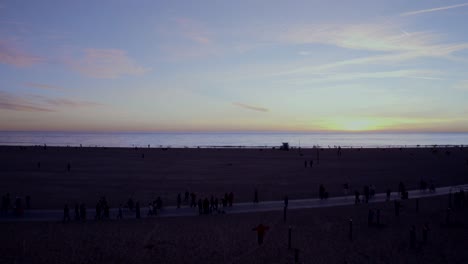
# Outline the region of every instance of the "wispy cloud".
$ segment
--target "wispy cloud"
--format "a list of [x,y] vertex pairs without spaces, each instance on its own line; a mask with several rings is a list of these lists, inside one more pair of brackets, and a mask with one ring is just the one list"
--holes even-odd
[[38,56],[32,55],[26,52],[19,48],[19,44],[14,41],[8,40],[0,40],[0,63],[11,65],[18,67],[27,67],[37,63],[41,63],[44,59]]
[[163,36],[163,41],[160,45],[164,53],[168,55],[170,60],[188,59],[204,57],[219,54],[221,47],[215,40],[212,32],[200,21],[185,17],[177,17],[179,18],[167,19],[169,20],[156,28],[159,35]]
[[18,95],[10,92],[0,91],[0,109],[16,111],[41,112],[55,112],[61,109],[66,108],[71,108],[92,107],[101,106],[103,105],[95,102],[77,100],[65,98],[52,98],[39,95]]
[[242,103],[237,102],[233,102],[233,105],[244,108],[245,109],[256,111],[263,112],[268,112],[269,110],[269,109],[262,107],[250,105]]
[[7,110],[19,111],[40,112],[51,112],[55,111],[47,107],[41,105],[36,102],[32,101],[31,99],[25,98],[9,93],[2,91],[0,91],[0,109]]
[[341,82],[346,81],[358,80],[363,79],[389,79],[394,78],[398,79],[403,78],[428,79],[433,80],[441,80],[441,78],[431,76],[437,76],[441,74],[440,72],[431,70],[424,70],[409,69],[405,70],[387,71],[365,72],[353,72],[321,73],[317,73],[310,79],[310,71],[307,77],[302,79],[300,78],[284,79],[285,82],[291,81],[295,83],[301,83],[303,84],[310,83]]
[[94,102],[86,101],[74,100],[63,98],[50,98],[52,99],[45,98],[43,101],[49,105],[53,106],[62,107],[76,107],[74,108],[81,107],[87,107],[102,106],[102,104]]
[[294,27],[277,37],[279,42],[286,44],[300,45],[305,44],[325,44],[347,49],[361,50],[372,52],[379,52],[380,54],[332,62],[319,65],[299,67],[291,70],[282,72],[281,74],[314,73],[321,73],[346,66],[355,65],[380,64],[390,64],[422,58],[439,58],[452,60],[456,60],[453,55],[456,52],[463,50],[468,49],[468,43],[442,43],[445,39],[438,34],[431,32],[424,31],[418,32],[410,32],[400,29],[404,26],[399,23],[377,23],[373,24],[347,24],[303,25]]
[[126,75],[141,75],[150,71],[150,68],[146,68],[137,64],[134,60],[129,57],[125,51],[117,49],[85,49],[82,57],[78,59],[72,59],[70,58],[66,59],[66,64],[75,70],[86,76],[97,78],[111,78],[109,79],[120,77]]
[[209,33],[204,29],[203,28],[200,23],[194,20],[187,18],[177,18],[175,20],[179,28],[181,34],[188,39],[195,42],[199,44],[210,44],[212,41],[210,37],[209,38]]
[[29,82],[22,84],[25,86],[30,87],[47,90],[54,90],[61,91],[66,90],[65,88],[53,85],[44,84]]
[[440,11],[444,10],[457,8],[461,7],[468,6],[468,3],[464,3],[460,4],[441,7],[426,9],[414,11],[402,13],[399,15],[403,16],[407,16],[416,15],[420,14],[433,12]]

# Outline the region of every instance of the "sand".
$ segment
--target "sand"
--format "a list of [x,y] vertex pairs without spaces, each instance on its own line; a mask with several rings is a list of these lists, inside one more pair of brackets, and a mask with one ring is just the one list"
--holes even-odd
[[[0,223],[0,262],[5,263],[294,263],[294,249],[299,249],[300,263],[373,263],[468,263],[468,253],[466,247],[468,240],[467,218],[468,212],[467,208],[457,210],[452,213],[452,221],[464,222],[465,228],[445,228],[441,226],[444,220],[447,197],[435,197],[421,200],[419,213],[415,211],[414,200],[403,201],[404,207],[399,218],[393,215],[393,206],[391,202],[377,204],[290,211],[288,222],[284,223],[280,212],[165,218],[146,220],[136,220],[76,223],[63,224],[58,222],[30,223]],[[381,222],[386,226],[382,228],[367,227],[367,212],[369,208],[381,210]],[[264,244],[258,247],[255,234],[251,229],[261,222],[270,227],[266,234]],[[411,249],[409,243],[409,229],[414,223],[417,231],[417,249]],[[428,244],[422,244],[422,225],[427,222],[430,228]],[[348,218],[353,218],[353,242],[348,239]],[[292,250],[288,249],[287,235],[289,226],[292,226]]]
[[[364,184],[375,184],[377,192],[384,192],[388,187],[396,192],[399,181],[403,181],[409,189],[417,188],[420,180],[433,181],[439,186],[467,183],[468,167],[467,163],[468,153],[467,148],[438,148],[436,154],[429,148],[413,149],[342,149],[342,156],[338,157],[336,149],[325,149],[319,152],[320,161],[318,163],[315,149],[308,149],[285,151],[266,149],[140,149],[116,148],[28,147],[24,149],[17,147],[0,147],[0,194],[10,192],[12,197],[30,195],[33,208],[61,209],[64,203],[84,202],[93,207],[100,196],[106,196],[112,207],[124,202],[131,196],[144,204],[158,196],[162,197],[164,204],[175,204],[178,192],[182,193],[186,190],[197,193],[198,197],[223,196],[225,192],[234,192],[235,201],[252,201],[255,187],[259,190],[260,200],[280,200],[287,194],[290,199],[317,197],[319,183],[324,184],[331,196],[343,195],[342,183],[349,182],[351,190],[358,189],[362,192]],[[306,161],[314,160],[313,167],[303,168]],[[71,172],[67,171],[67,163],[71,163]],[[39,161],[42,167],[37,167]]]
[[[281,212],[253,213],[187,217],[173,217],[135,220],[76,223],[45,222],[23,223],[0,223],[0,263],[294,263],[294,250],[287,249],[287,234],[289,225],[293,228],[292,248],[298,248],[300,263],[406,263],[468,263],[468,250],[467,209],[457,209],[452,214],[452,220],[463,224],[462,228],[447,228],[440,226],[444,221],[448,200],[446,196],[420,199],[420,210],[416,213],[414,200],[405,201],[400,217],[394,216],[392,203],[363,204],[355,206],[292,210],[288,213],[288,222],[284,224]],[[160,194],[166,204],[174,204],[177,193],[187,190],[196,192],[199,196],[220,195],[233,190],[236,201],[252,201],[254,188],[258,188],[261,200],[281,200],[286,193],[292,199],[316,197],[319,183],[323,183],[332,196],[343,195],[342,184],[348,182],[353,190],[367,184],[375,184],[378,193],[390,188],[396,190],[399,180],[404,181],[408,189],[416,189],[421,179],[432,180],[439,186],[468,183],[467,150],[458,148],[440,149],[435,153],[430,149],[344,149],[340,158],[334,149],[320,150],[320,165],[316,159],[316,151],[312,149],[285,151],[267,149],[168,149],[78,148],[0,147],[0,193],[10,192],[13,197],[31,195],[33,208],[61,208],[64,202],[85,202],[92,206],[100,196],[105,195],[112,205],[125,201],[129,196],[145,202]],[[384,228],[367,227],[368,208],[381,210],[381,221],[385,224]],[[260,223],[270,226],[262,246],[257,246],[255,233],[251,229]],[[416,249],[409,249],[409,227],[416,225],[418,245]],[[422,245],[421,228],[426,221],[431,228],[428,244]],[[348,219],[353,218],[353,242],[348,239]],[[304,168],[304,161],[314,159],[313,167]],[[67,172],[67,162],[71,163],[71,171]]]

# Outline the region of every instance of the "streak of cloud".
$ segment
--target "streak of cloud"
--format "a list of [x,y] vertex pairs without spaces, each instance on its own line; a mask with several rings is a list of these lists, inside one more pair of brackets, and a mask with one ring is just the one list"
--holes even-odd
[[0,63],[11,65],[17,67],[26,67],[42,62],[44,59],[38,56],[32,55],[18,48],[18,44],[11,41],[5,40],[0,40]]
[[59,91],[66,90],[65,88],[53,85],[44,84],[29,82],[22,84],[25,86],[30,87],[47,90],[55,90]]
[[264,112],[268,112],[269,110],[269,109],[262,107],[249,105],[247,104],[237,102],[233,102],[233,105],[238,106],[242,108],[255,111]]
[[75,108],[90,107],[101,106],[103,105],[95,102],[85,101],[63,98],[52,98],[39,95],[19,95],[4,91],[0,91],[0,109],[16,111],[41,112],[56,112],[63,108]]
[[420,14],[433,12],[445,10],[457,8],[461,7],[468,6],[468,3],[463,3],[461,4],[453,5],[441,7],[426,9],[414,11],[402,13],[401,12],[400,16],[407,16],[416,15]]
[[114,49],[85,49],[83,58],[77,59],[68,58],[65,63],[75,70],[86,76],[97,78],[112,79],[127,75],[137,76],[142,75],[150,71],[152,69],[138,65],[134,60],[130,58],[124,50]]
[[21,97],[13,94],[1,91],[0,92],[0,109],[7,110],[17,111],[40,112],[54,112],[54,110],[39,104],[30,99]]

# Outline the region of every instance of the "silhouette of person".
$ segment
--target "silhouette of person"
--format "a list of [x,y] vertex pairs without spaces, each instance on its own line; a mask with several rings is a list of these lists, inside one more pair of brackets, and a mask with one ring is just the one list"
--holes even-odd
[[86,221],[86,207],[84,203],[81,203],[80,208],[80,218],[82,221]]
[[368,203],[370,194],[369,190],[369,186],[365,185],[364,188],[364,190],[365,202]]
[[67,170],[69,173],[71,169],[71,165],[69,162],[67,165]]
[[186,189],[184,199],[184,203],[187,204],[189,199],[189,193]]
[[423,242],[426,243],[427,243],[428,239],[428,233],[430,229],[429,228],[428,223],[425,223],[423,227]]
[[68,204],[66,204],[64,205],[63,214],[64,212],[63,217],[63,222],[70,221],[69,209]]
[[269,227],[262,224],[257,225],[259,226],[253,228],[252,231],[256,231],[257,233],[258,241],[258,245],[261,245],[263,243],[264,237],[266,231],[269,230]]
[[203,202],[203,213],[205,214],[209,214],[209,202],[208,198],[205,198]]
[[134,206],[134,202],[132,198],[130,197],[128,200],[127,204],[130,211],[133,211]]
[[288,206],[289,200],[287,194],[284,199],[284,207],[288,208]]
[[177,208],[180,208],[182,200],[181,198],[181,194],[179,193],[177,197]]
[[101,220],[101,204],[99,201],[96,205],[96,212],[95,219],[99,220],[100,218]]
[[355,204],[359,204],[360,202],[360,194],[356,189],[355,194]]
[[308,167],[307,166],[307,161],[305,159],[304,164],[304,168]]
[[212,213],[215,207],[215,202],[214,204],[215,200],[214,202],[214,197],[215,196],[211,195],[210,200],[210,209],[209,207],[210,213]]
[[390,189],[387,189],[386,193],[386,197],[387,201],[390,201],[391,191]]
[[160,196],[158,196],[156,201],[157,203],[157,209],[161,210],[163,205],[162,204],[162,198],[161,200]]
[[229,206],[232,207],[234,198],[234,196],[233,192],[230,192],[229,195]]
[[198,207],[200,216],[201,215],[203,214],[203,203],[201,197],[198,201]]
[[224,197],[225,203],[225,205],[223,204],[224,207],[227,207],[229,202],[229,198],[228,193],[225,193]]
[[310,167],[313,167],[313,160],[310,160],[309,163]]
[[117,219],[122,219],[123,218],[122,205],[121,203],[118,209],[118,212]]
[[30,203],[31,198],[28,194],[25,198],[26,205],[26,209],[30,209],[31,208]]
[[324,199],[325,197],[325,189],[323,185],[324,184],[320,184],[319,189],[319,197],[320,199]]
[[252,202],[256,203],[259,203],[258,192],[258,191],[256,188],[254,191],[254,201]]
[[191,203],[190,207],[196,207],[197,205],[196,201],[196,197],[195,193],[192,192],[191,195]]
[[141,217],[140,209],[140,205],[139,201],[137,201],[135,206],[136,210],[136,219],[140,219]]
[[105,201],[103,210],[104,216],[105,219],[109,219],[110,217],[110,208],[108,204],[107,205],[107,201],[106,203]]
[[80,220],[81,216],[80,218],[80,208],[78,204],[79,203],[76,203],[75,208],[75,219],[76,221]]
[[415,226],[413,225],[410,230],[410,246],[413,250],[415,248],[416,242],[416,233]]

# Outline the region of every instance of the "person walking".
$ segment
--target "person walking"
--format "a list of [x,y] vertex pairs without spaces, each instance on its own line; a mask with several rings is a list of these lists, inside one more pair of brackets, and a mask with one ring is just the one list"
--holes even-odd
[[69,209],[68,204],[65,204],[64,207],[63,212],[64,210],[63,215],[63,222],[69,222],[70,220]]
[[259,226],[253,228],[252,231],[256,231],[257,233],[257,237],[258,245],[261,245],[263,243],[264,237],[266,231],[269,230],[269,227],[262,224],[257,225]]

